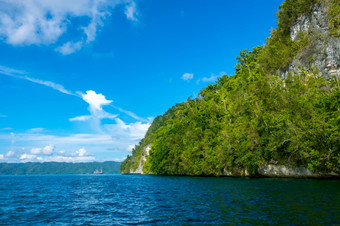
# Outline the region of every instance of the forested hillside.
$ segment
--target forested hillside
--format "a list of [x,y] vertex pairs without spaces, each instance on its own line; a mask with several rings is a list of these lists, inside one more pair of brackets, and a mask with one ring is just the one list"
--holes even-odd
[[97,168],[98,170],[102,169],[104,174],[112,174],[119,173],[120,162],[105,161],[107,162],[100,162],[78,163],[51,162],[37,163],[39,162],[19,163],[0,163],[0,175],[32,175],[53,174],[92,174]]
[[[156,118],[145,137],[121,165],[121,173],[132,173],[141,162],[145,145],[152,145],[143,167],[143,173],[170,175],[224,175],[228,172],[245,169],[252,175],[256,175],[260,166],[271,164],[295,167],[303,166],[314,172],[331,172],[340,173],[340,76],[336,68],[331,71],[323,71],[322,64],[315,63],[319,58],[313,49],[326,39],[320,39],[316,30],[298,31],[292,40],[292,27],[301,15],[307,18],[319,9],[327,12],[327,38],[331,38],[339,46],[340,2],[336,0],[287,0],[282,4],[278,13],[278,26],[267,41],[265,46],[259,46],[250,51],[244,50],[237,59],[235,76],[221,76],[216,83],[200,91],[198,97],[172,107],[167,113]],[[299,70],[289,71],[291,63],[295,58],[304,64]],[[334,67],[339,67],[340,62],[336,62]],[[285,77],[280,76],[285,70]]]

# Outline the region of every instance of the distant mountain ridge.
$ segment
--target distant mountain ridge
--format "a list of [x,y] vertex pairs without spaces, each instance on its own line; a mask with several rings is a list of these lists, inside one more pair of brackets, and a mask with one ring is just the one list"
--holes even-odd
[[45,162],[41,163],[37,162],[19,163],[0,163],[0,175],[30,175],[65,174],[91,174],[97,169],[102,169],[104,174],[115,174],[119,173],[121,163],[112,161],[107,161],[103,162],[98,162],[76,163],[54,162]]

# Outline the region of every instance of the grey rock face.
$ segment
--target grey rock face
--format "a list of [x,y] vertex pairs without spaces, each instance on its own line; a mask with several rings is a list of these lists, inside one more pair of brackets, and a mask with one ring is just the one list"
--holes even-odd
[[327,13],[329,9],[324,3],[318,3],[314,5],[311,15],[301,15],[291,27],[290,36],[293,41],[297,40],[302,32],[306,34],[311,42],[309,46],[296,56],[285,70],[279,72],[280,77],[286,79],[289,73],[298,73],[301,69],[306,70],[313,68],[317,69],[321,74],[328,78],[332,76],[340,77],[340,37],[337,37],[330,34],[330,30],[328,26],[329,18]]
[[309,170],[308,168],[304,167],[297,167],[295,168],[283,165],[276,165],[270,164],[262,167],[258,169],[258,173],[263,176],[272,177],[313,177],[317,178],[330,177],[339,177],[339,174],[333,172],[325,173],[316,173]]
[[130,174],[143,174],[143,165],[146,160],[146,156],[148,156],[149,155],[150,145],[148,145],[144,147],[143,150],[142,156],[138,166],[136,170],[134,170],[130,169]]

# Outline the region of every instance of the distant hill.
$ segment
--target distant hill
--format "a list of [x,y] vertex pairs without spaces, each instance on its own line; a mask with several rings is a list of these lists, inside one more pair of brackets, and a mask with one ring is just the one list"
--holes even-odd
[[121,162],[107,161],[105,162],[100,162],[78,163],[51,162],[37,163],[39,162],[17,163],[0,163],[0,175],[34,175],[55,174],[91,174],[97,169],[103,169],[103,174],[115,174],[119,173]]

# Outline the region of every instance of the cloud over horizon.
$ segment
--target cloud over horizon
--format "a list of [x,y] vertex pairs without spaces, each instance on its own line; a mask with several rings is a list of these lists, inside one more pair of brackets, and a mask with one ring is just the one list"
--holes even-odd
[[[139,139],[150,125],[144,125],[138,121],[138,123],[126,124],[123,121],[121,124],[102,134],[72,134],[63,136],[34,133],[20,133],[16,134],[12,133],[0,134],[0,140],[8,140],[13,139],[13,144],[11,148],[7,153],[1,154],[0,162],[47,162],[51,161],[64,162],[81,162],[98,161],[103,160],[98,153],[112,154],[112,159],[122,159],[126,157],[127,152],[131,151],[131,147],[134,147],[139,141]],[[113,156],[114,153],[119,155],[115,158]],[[104,160],[108,160],[107,156]]]
[[[67,136],[47,135],[44,128],[39,127],[27,129],[26,133],[0,132],[0,140],[6,140],[11,142],[10,148],[6,154],[2,153],[1,161],[17,162],[38,161],[89,161],[96,160],[95,154],[113,148],[120,151],[120,155],[126,155],[126,150],[138,143],[143,137],[151,124],[152,118],[145,119],[138,116],[134,113],[112,105],[113,101],[106,98],[102,93],[98,93],[93,90],[88,90],[84,93],[78,91],[74,92],[66,89],[62,85],[49,81],[42,80],[30,77],[26,72],[2,66],[0,66],[0,74],[24,80],[51,88],[57,91],[68,95],[77,97],[88,104],[89,115],[82,115],[67,119],[72,122],[81,121],[90,125],[90,131],[87,125],[87,134],[71,134]],[[108,112],[103,109],[104,106],[110,106],[136,120],[135,122],[127,123],[118,118],[118,114],[113,114]],[[61,150],[71,150],[78,149],[78,154],[59,155]],[[102,119],[113,119],[112,123],[102,124]],[[90,150],[94,154],[88,155],[84,150]],[[80,149],[80,146],[85,149]]]
[[52,145],[48,145],[42,148],[32,148],[30,152],[31,154],[36,155],[52,155],[54,152],[54,146]]

